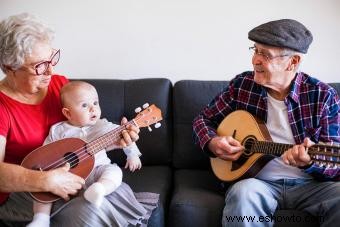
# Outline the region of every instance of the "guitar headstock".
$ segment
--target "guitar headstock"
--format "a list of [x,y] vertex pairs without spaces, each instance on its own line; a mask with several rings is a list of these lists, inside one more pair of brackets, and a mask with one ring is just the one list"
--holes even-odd
[[161,111],[158,107],[153,104],[153,105],[146,107],[143,111],[139,112],[137,116],[133,119],[135,124],[139,127],[141,128],[144,127],[148,127],[153,124],[157,123],[162,120],[162,115]]
[[340,153],[339,155],[340,145],[338,144],[316,144],[311,147],[308,148],[308,153],[313,161],[318,165],[327,167],[338,168],[340,167]]

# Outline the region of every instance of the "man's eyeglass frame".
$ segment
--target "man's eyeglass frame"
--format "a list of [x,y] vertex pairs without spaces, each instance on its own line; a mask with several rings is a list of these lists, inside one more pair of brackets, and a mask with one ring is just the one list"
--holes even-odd
[[249,47],[249,50],[253,52],[252,53],[255,55],[259,55],[264,57],[268,62],[276,58],[291,56],[293,55],[289,54],[285,54],[276,56],[269,56],[269,55],[258,51],[258,48],[256,46],[253,46]]

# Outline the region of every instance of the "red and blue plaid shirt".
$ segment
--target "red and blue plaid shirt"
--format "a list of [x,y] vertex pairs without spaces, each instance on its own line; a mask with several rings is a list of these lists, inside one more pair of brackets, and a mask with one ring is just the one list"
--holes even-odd
[[[287,105],[288,117],[294,138],[296,144],[301,144],[306,136],[316,143],[320,142],[327,143],[340,143],[340,102],[338,94],[334,88],[311,77],[304,73],[300,72],[292,83],[290,92],[283,102]],[[265,88],[254,81],[254,76],[253,72],[249,71],[236,76],[223,91],[214,98],[211,103],[207,105],[193,121],[194,138],[196,143],[204,150],[206,150],[206,145],[213,137],[217,136],[216,129],[221,121],[230,113],[236,110],[245,110],[264,122],[266,122],[267,116],[267,92]],[[315,164],[304,170],[320,180],[339,180],[340,176],[339,168],[330,167]]]

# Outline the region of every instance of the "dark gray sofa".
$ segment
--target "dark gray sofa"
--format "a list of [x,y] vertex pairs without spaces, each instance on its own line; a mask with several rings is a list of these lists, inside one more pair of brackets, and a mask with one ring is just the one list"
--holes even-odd
[[[144,167],[137,173],[124,172],[124,178],[135,191],[151,191],[161,193],[161,206],[155,213],[150,221],[149,226],[185,227],[189,226],[202,227],[213,227],[221,226],[222,211],[224,204],[224,195],[227,185],[222,184],[213,174],[210,168],[209,158],[198,147],[193,144],[192,133],[192,120],[205,105],[221,90],[228,85],[228,81],[209,81],[187,80],[179,81],[173,85],[166,79],[139,79],[135,80],[88,80],[96,86],[100,95],[103,116],[115,121],[119,120],[122,114],[131,119],[134,115],[133,110],[145,102],[154,103],[162,109],[164,118],[161,128],[149,133],[147,129],[142,129],[138,145],[143,153],[142,160]],[[279,210],[276,214],[279,221],[274,226],[318,226],[318,222],[306,213],[295,211]],[[125,161],[122,152],[111,152],[110,156],[122,165]],[[292,214],[300,218],[289,221],[284,221],[283,216],[292,218]],[[340,84],[331,84],[336,87],[340,93]]]
[[[153,213],[148,226],[157,227],[167,226],[172,227],[221,227],[222,210],[224,205],[224,195],[227,185],[222,184],[213,174],[211,170],[208,156],[193,144],[192,133],[192,120],[205,105],[220,91],[227,85],[228,81],[209,81],[187,80],[179,81],[173,85],[168,79],[160,78],[154,79],[118,80],[106,80],[94,79],[86,80],[97,88],[100,98],[100,103],[102,110],[102,116],[114,122],[119,122],[121,115],[131,119],[135,116],[134,111],[135,107],[142,106],[145,102],[156,104],[162,111],[163,115],[162,128],[154,129],[151,133],[146,129],[141,129],[140,139],[137,143],[142,153],[142,160],[143,166],[141,170],[134,173],[124,170],[124,180],[136,191],[147,191],[161,193],[160,207]],[[305,213],[296,211],[279,210],[276,214],[282,222],[277,222],[274,226],[318,226],[318,223]],[[125,157],[122,151],[112,151],[108,154],[113,161],[123,166],[125,162]],[[299,216],[302,221],[283,221],[282,216],[291,217],[292,215]],[[332,84],[340,93],[340,84]]]

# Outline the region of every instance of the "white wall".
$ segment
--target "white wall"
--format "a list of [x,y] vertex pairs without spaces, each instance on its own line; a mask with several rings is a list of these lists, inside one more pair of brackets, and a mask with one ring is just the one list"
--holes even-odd
[[227,80],[239,73],[251,69],[250,56],[248,48],[252,43],[247,39],[247,34],[250,29],[260,24],[274,19],[289,18],[298,20],[307,26],[313,33],[314,39],[302,69],[306,72],[327,82],[339,81],[340,69],[340,0],[287,0],[283,1],[265,0],[239,0],[233,1],[221,0],[54,0],[0,0],[0,20],[15,13],[28,12],[33,13],[48,23],[56,31],[55,48],[60,48],[62,52],[62,58],[55,71],[64,74],[71,78],[112,78],[125,79],[151,77],[167,77],[174,82],[182,79]]

